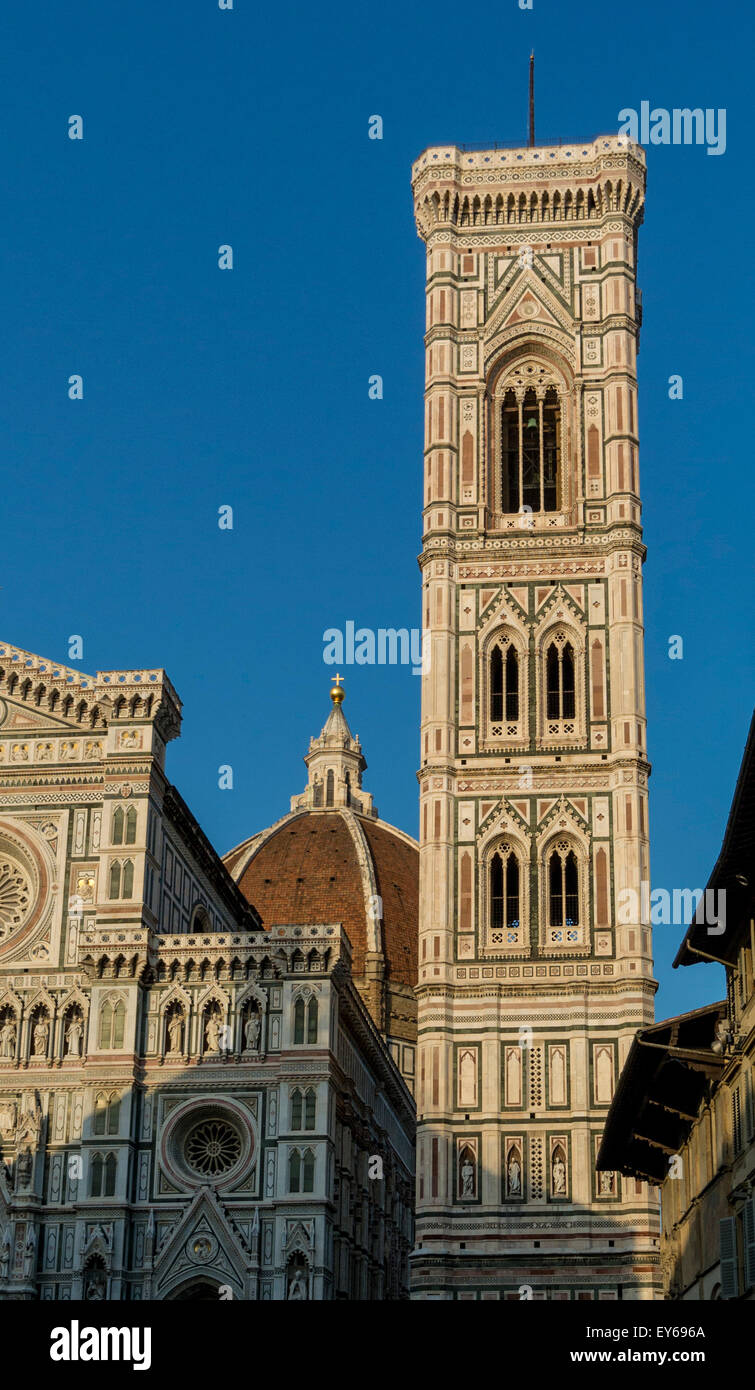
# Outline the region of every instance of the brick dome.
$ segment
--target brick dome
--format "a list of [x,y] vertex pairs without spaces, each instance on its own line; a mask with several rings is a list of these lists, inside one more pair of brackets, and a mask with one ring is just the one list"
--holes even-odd
[[[365,976],[368,956],[378,951],[383,955],[385,980],[413,987],[417,979],[418,847],[408,836],[385,823],[340,809],[294,812],[278,824],[231,851],[224,859],[245,897],[257,908],[265,927],[342,922],[352,944],[354,977]],[[382,922],[374,897],[382,899]]]

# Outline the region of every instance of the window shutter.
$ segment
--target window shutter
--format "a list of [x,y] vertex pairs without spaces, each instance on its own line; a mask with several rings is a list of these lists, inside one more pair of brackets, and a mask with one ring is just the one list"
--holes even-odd
[[733,1148],[734,1154],[738,1154],[742,1150],[741,1104],[739,1088],[737,1087],[732,1092],[732,1122]]
[[719,1223],[720,1256],[721,1276],[721,1299],[732,1299],[738,1297],[739,1291],[736,1221],[736,1217],[723,1218]]
[[743,1214],[745,1283],[747,1288],[751,1289],[755,1288],[755,1197],[750,1197],[745,1204]]
[[748,1139],[752,1139],[755,1128],[755,1107],[753,1103],[753,1073],[751,1071],[747,1073],[745,1085],[745,1113],[746,1135]]

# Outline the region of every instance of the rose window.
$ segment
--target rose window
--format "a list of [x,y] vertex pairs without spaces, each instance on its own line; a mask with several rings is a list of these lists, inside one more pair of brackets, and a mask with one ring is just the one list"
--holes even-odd
[[188,1134],[185,1143],[185,1158],[190,1167],[196,1172],[206,1176],[213,1177],[226,1173],[236,1165],[241,1157],[242,1147],[241,1137],[233,1126],[223,1119],[215,1118],[204,1120],[195,1125]]
[[17,929],[23,922],[27,914],[31,901],[31,886],[27,876],[18,863],[3,856],[0,860],[0,939]]

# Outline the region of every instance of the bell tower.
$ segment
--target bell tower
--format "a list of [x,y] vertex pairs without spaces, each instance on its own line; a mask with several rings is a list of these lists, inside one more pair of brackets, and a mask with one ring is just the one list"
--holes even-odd
[[602,137],[584,145],[469,151],[452,145],[429,148],[412,167],[417,230],[428,247],[422,601],[429,660],[421,685],[418,1221],[413,1259],[413,1297],[450,1299],[644,1299],[660,1289],[657,1200],[648,1185],[594,1169],[605,1116],[635,1031],[652,1020],[653,982],[650,931],[642,910],[649,873],[641,567],[644,559],[639,491],[636,363],[641,315],[635,260],[646,185],[644,151],[621,137]]

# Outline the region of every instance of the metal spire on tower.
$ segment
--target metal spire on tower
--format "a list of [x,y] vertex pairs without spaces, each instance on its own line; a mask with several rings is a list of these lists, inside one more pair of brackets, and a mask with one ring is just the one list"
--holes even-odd
[[532,148],[535,144],[535,114],[534,91],[534,51],[530,53],[529,76],[529,112],[528,135],[528,146]]

